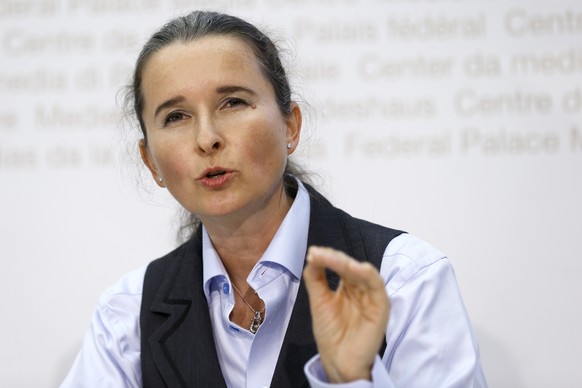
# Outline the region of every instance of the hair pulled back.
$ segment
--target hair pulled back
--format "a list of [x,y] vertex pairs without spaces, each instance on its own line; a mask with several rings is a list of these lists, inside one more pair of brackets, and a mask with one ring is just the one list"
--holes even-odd
[[[153,55],[169,45],[176,43],[186,43],[211,36],[229,36],[241,39],[251,48],[258,62],[263,73],[274,89],[276,101],[279,109],[284,116],[288,116],[292,109],[292,93],[286,72],[281,61],[278,48],[269,37],[251,23],[230,15],[208,11],[195,11],[171,20],[158,31],[153,34],[143,47],[136,61],[131,84],[125,90],[125,108],[128,115],[137,119],[146,147],[148,143],[146,127],[143,119],[144,99],[142,87],[142,77],[144,68]],[[289,159],[285,171],[285,188],[290,193],[296,190],[296,181],[289,176],[295,176],[305,181],[310,181],[309,174]],[[179,229],[178,240],[184,240],[192,236],[200,223],[199,218],[183,209],[182,224]]]

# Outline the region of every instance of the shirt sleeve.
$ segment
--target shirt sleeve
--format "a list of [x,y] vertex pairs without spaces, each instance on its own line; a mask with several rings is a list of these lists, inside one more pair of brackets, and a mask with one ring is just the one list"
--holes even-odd
[[358,380],[344,384],[334,384],[328,383],[319,355],[315,356],[309,360],[305,367],[305,372],[310,384],[310,387],[315,388],[381,388],[396,388],[389,376],[379,356],[377,356],[371,371],[372,381],[364,380]]
[[102,295],[96,308],[89,328],[84,337],[81,349],[77,356],[69,373],[60,388],[109,388],[118,387],[137,388],[141,386],[140,340],[139,315],[141,304],[141,289],[145,267],[127,275],[117,284],[108,290]]
[[306,363],[305,372],[312,387],[372,388],[397,387],[468,387],[481,388],[487,385],[481,366],[477,342],[461,297],[452,267],[444,255],[429,245],[411,235],[403,234],[393,240],[387,247],[380,272],[385,280],[386,289],[391,299],[391,312],[386,334],[387,347],[382,358],[377,357],[372,370],[372,381],[358,381],[347,384],[328,384],[318,355]]

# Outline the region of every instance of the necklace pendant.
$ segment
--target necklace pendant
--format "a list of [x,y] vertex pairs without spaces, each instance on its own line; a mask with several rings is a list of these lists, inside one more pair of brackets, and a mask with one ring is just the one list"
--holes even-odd
[[255,314],[251,322],[249,329],[252,334],[255,334],[262,323],[263,322],[263,318],[261,316],[261,312],[259,311],[255,311]]

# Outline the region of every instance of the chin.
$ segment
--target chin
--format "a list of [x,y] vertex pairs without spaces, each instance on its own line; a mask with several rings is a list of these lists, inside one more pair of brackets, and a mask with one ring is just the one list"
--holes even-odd
[[238,206],[236,202],[228,201],[220,201],[218,202],[206,203],[202,206],[199,205],[190,207],[184,206],[187,210],[197,215],[202,219],[209,217],[223,217],[231,215],[235,213],[242,207]]

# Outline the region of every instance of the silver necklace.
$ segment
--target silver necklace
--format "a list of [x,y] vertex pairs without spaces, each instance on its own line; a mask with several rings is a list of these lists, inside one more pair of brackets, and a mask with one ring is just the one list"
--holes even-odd
[[233,282],[232,285],[235,290],[240,296],[245,303],[250,309],[254,314],[254,316],[251,322],[249,329],[252,334],[255,334],[262,323],[264,319],[261,314],[265,311],[265,307],[260,311],[254,309],[251,305],[245,298],[242,293],[236,287]]

